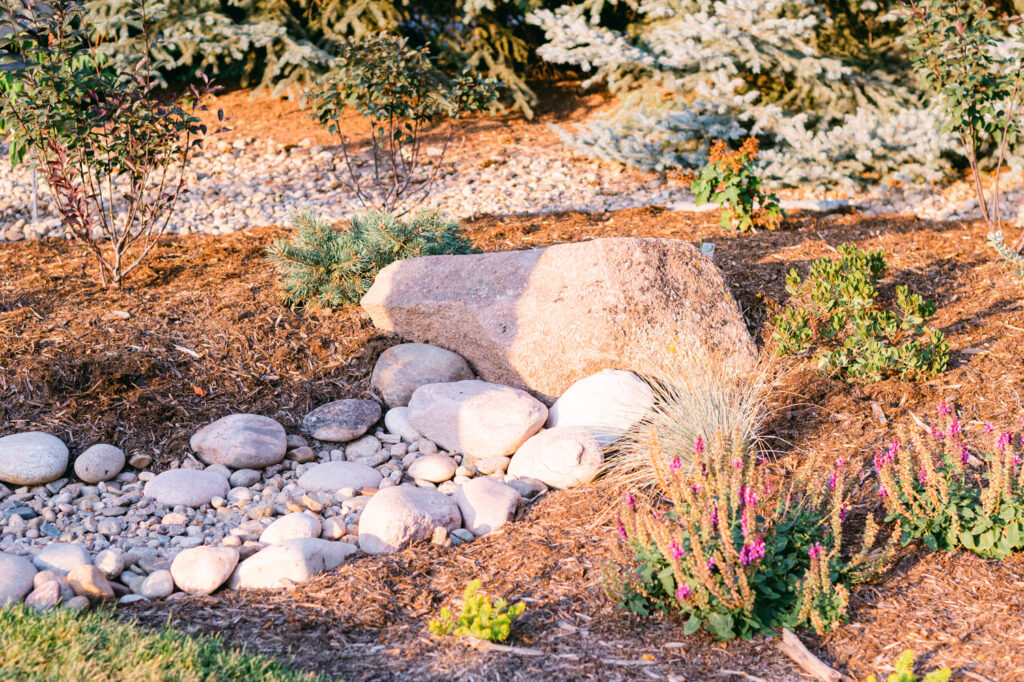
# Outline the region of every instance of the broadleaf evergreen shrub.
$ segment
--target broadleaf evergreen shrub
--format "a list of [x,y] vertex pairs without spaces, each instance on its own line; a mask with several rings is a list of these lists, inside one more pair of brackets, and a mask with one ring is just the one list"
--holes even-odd
[[785,215],[775,195],[764,192],[761,188],[761,180],[753,165],[758,153],[759,146],[756,138],[748,138],[737,151],[729,151],[725,141],[717,141],[711,147],[708,162],[697,174],[691,186],[698,206],[711,202],[720,204],[723,210],[719,225],[724,229],[731,229],[742,233],[753,232],[759,227],[771,230],[777,229]]
[[838,246],[839,259],[823,258],[813,262],[806,280],[793,269],[786,278],[786,288],[791,298],[786,310],[776,318],[773,336],[780,354],[815,355],[820,372],[840,375],[857,382],[869,383],[893,376],[906,380],[928,379],[946,370],[949,346],[941,332],[925,325],[935,314],[935,306],[904,286],[897,287],[893,310],[880,305],[877,283],[887,268],[884,251],[862,251],[852,244]]
[[968,442],[958,416],[950,405],[943,403],[937,408],[945,422],[926,435],[918,429],[902,429],[887,447],[875,453],[875,468],[879,481],[878,490],[888,514],[887,521],[896,521],[902,530],[901,541],[905,545],[916,539],[933,551],[963,548],[987,559],[1002,559],[1024,548],[1024,445],[1019,434],[1008,431],[997,432],[991,425],[985,426],[992,443],[983,446]]
[[890,547],[875,549],[877,526],[868,519],[859,552],[843,554],[843,534],[851,471],[844,459],[837,459],[827,481],[808,476],[797,479],[787,488],[772,484],[767,464],[727,434],[717,434],[712,442],[697,441],[693,448],[694,473],[687,473],[679,455],[668,462],[652,437],[651,460],[658,473],[664,500],[644,510],[628,492],[618,527],[623,555],[606,573],[606,587],[611,597],[623,608],[645,616],[657,611],[677,614],[686,619],[685,634],[703,629],[722,640],[769,634],[781,628],[811,627],[823,633],[845,619],[850,585],[874,577],[891,557]]
[[290,238],[277,240],[268,250],[269,259],[277,269],[284,302],[291,306],[303,305],[328,308],[358,304],[379,271],[392,262],[421,256],[470,253],[472,249],[459,224],[436,211],[420,211],[407,221],[390,214],[372,211],[353,217],[344,226],[336,227],[307,209],[296,213],[293,220],[294,233]]
[[472,637],[491,642],[499,643],[507,640],[511,633],[512,626],[525,610],[525,602],[520,602],[510,605],[502,598],[491,601],[490,597],[478,593],[482,581],[478,579],[470,582],[465,589],[463,596],[463,603],[459,616],[455,617],[448,607],[442,607],[438,620],[432,620],[429,624],[429,631],[440,636]]

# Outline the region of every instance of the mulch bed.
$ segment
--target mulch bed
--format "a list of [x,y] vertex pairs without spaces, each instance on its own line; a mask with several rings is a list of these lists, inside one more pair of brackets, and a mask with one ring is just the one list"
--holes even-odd
[[[183,456],[193,430],[230,412],[267,413],[294,431],[305,412],[324,401],[367,394],[369,370],[380,351],[397,340],[377,334],[357,309],[325,313],[282,308],[262,249],[282,231],[270,228],[226,236],[190,236],[165,240],[148,265],[120,291],[98,289],[89,259],[71,242],[51,241],[0,246],[0,435],[27,429],[49,430],[69,443],[74,455],[93,442],[116,442],[130,452],[151,453],[158,469]],[[678,623],[663,618],[641,619],[614,610],[601,589],[601,568],[615,539],[607,512],[615,504],[601,488],[546,496],[507,531],[456,549],[414,548],[389,558],[361,558],[316,581],[279,594],[233,593],[122,609],[155,626],[170,620],[194,631],[217,633],[252,650],[293,656],[299,665],[349,679],[802,679],[798,670],[767,641],[716,643],[704,635],[685,638]],[[888,289],[904,283],[937,303],[936,322],[954,347],[950,371],[922,385],[892,381],[861,387],[818,376],[806,363],[788,372],[782,387],[792,406],[775,416],[770,432],[790,458],[864,454],[888,436],[892,425],[930,412],[941,398],[956,400],[968,419],[1008,422],[1024,412],[1024,285],[989,259],[983,224],[927,223],[907,218],[863,218],[855,215],[795,216],[792,230],[736,238],[720,231],[714,214],[686,215],[650,208],[608,213],[481,217],[466,225],[477,247],[493,251],[624,234],[715,241],[715,256],[744,312],[749,328],[759,338],[785,296],[784,275],[850,241],[889,253]],[[883,670],[907,646],[932,666],[950,665],[974,680],[1024,680],[1024,564],[1020,557],[996,564],[971,557],[909,552],[882,582],[854,590],[850,623],[827,637],[802,636],[816,655],[857,677]],[[529,601],[513,644],[526,652],[488,652],[428,636],[425,623],[473,578],[481,578],[486,592]]]

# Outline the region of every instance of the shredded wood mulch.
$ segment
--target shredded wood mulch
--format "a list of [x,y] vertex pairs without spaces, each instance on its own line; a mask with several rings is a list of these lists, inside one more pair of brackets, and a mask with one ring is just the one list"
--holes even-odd
[[[92,264],[76,245],[61,241],[0,245],[0,435],[27,429],[49,430],[70,443],[73,454],[100,440],[152,455],[157,469],[183,457],[193,430],[229,412],[257,412],[277,418],[293,431],[306,410],[328,400],[368,394],[368,375],[379,352],[397,340],[376,333],[357,309],[325,313],[281,308],[262,249],[282,230],[271,228],[226,236],[190,236],[165,240],[147,266],[120,291],[103,291],[92,282]],[[664,618],[641,619],[615,610],[601,590],[601,569],[615,541],[609,493],[598,489],[546,495],[505,532],[452,550],[418,546],[390,558],[361,558],[309,584],[278,593],[227,593],[120,609],[152,625],[172,621],[192,631],[218,634],[251,650],[292,657],[297,665],[345,679],[560,679],[806,680],[772,641],[716,643],[706,636],[683,637],[680,623]],[[781,384],[789,405],[772,419],[770,434],[790,459],[868,454],[891,433],[892,424],[930,415],[939,399],[955,400],[969,420],[1009,423],[1024,412],[1024,285],[989,259],[984,225],[838,215],[793,217],[791,230],[737,238],[719,231],[715,214],[686,215],[652,208],[606,213],[477,218],[466,225],[477,246],[490,251],[629,234],[714,241],[719,263],[755,336],[761,337],[785,297],[784,278],[791,266],[801,269],[845,241],[887,250],[890,269],[883,288],[906,284],[938,304],[936,321],[954,348],[950,371],[927,383],[889,382],[857,387],[817,375],[809,364],[800,365]],[[801,635],[815,655],[855,678],[884,671],[905,647],[914,649],[926,669],[949,664],[965,680],[1024,680],[1024,565],[1021,558],[989,563],[963,553],[935,554],[910,550],[882,581],[854,589],[850,624],[825,637]],[[478,577],[489,594],[527,600],[528,608],[507,650],[481,650],[428,635],[426,622]]]

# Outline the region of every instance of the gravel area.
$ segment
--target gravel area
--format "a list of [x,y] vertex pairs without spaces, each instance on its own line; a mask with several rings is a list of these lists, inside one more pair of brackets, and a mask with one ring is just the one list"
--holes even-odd
[[[711,210],[710,206],[697,208],[689,191],[681,185],[596,160],[579,157],[560,147],[512,145],[482,156],[450,154],[441,170],[430,201],[461,220],[476,215],[534,214],[570,210],[601,211],[647,206],[660,206],[679,211]],[[257,226],[286,224],[294,211],[308,205],[335,221],[360,208],[344,184],[344,162],[339,148],[314,145],[307,139],[297,145],[284,145],[272,141],[243,138],[230,142],[220,140],[198,155],[188,172],[189,191],[180,198],[167,231],[174,233],[225,233]],[[784,208],[829,210],[841,205],[853,205],[866,215],[909,214],[932,220],[980,218],[970,185],[958,181],[946,187],[878,187],[855,197],[834,198],[809,190],[780,191]],[[26,165],[15,169],[0,163],[0,242],[47,236],[62,237],[66,233],[57,216],[49,209],[47,188],[39,181],[39,221],[31,221],[32,172]],[[1006,191],[1004,215],[1015,217],[1024,210],[1024,187]],[[430,168],[439,149],[430,148],[426,168]],[[363,164],[361,172],[370,173],[369,165]]]

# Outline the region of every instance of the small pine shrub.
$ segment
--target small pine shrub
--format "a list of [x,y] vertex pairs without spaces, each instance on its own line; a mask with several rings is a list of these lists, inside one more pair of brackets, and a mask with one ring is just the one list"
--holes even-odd
[[730,229],[743,233],[753,232],[758,228],[776,230],[785,216],[775,195],[766,193],[761,188],[761,180],[754,165],[759,149],[759,141],[752,137],[746,139],[739,150],[729,151],[726,141],[718,140],[710,148],[708,162],[697,175],[691,186],[696,198],[697,206],[712,202],[720,204],[723,210],[720,225],[724,229]]
[[918,430],[902,429],[898,437],[875,455],[875,468],[879,481],[879,492],[888,514],[887,521],[896,521],[901,529],[901,540],[904,545],[918,539],[932,550],[953,550],[962,547],[985,559],[1002,559],[1024,547],[1024,444],[1020,435],[1007,431],[997,433],[991,425],[984,427],[993,440],[989,449],[968,444],[957,415],[951,406],[941,402],[938,413],[946,420],[940,429],[933,427],[927,436]]
[[[913,668],[915,659],[912,650],[906,649],[897,659],[894,664],[894,672],[886,677],[886,682],[917,682],[921,679],[913,672]],[[922,682],[946,682],[952,677],[952,671],[948,667],[934,670],[926,674]],[[879,682],[874,675],[870,675],[865,682]]]
[[491,642],[504,642],[510,635],[512,626],[525,609],[525,603],[521,602],[509,606],[505,599],[500,598],[492,602],[489,596],[477,594],[481,584],[481,580],[473,580],[465,588],[461,613],[456,618],[448,607],[442,607],[439,620],[434,620],[429,623],[429,631],[437,635],[463,637],[467,636]]
[[890,551],[872,552],[878,528],[870,518],[865,527],[861,550],[849,557],[841,554],[849,475],[846,460],[838,459],[827,481],[802,477],[788,489],[770,485],[766,460],[754,456],[729,434],[719,434],[714,443],[696,442],[693,447],[693,474],[685,473],[681,458],[674,456],[667,465],[655,439],[651,440],[651,461],[659,475],[666,500],[648,510],[640,507],[628,492],[618,527],[623,551],[618,562],[606,572],[606,589],[620,607],[645,616],[655,611],[678,614],[687,619],[684,632],[689,635],[702,628],[722,640],[808,625],[825,633],[846,616],[850,584],[874,576],[890,555]]
[[307,209],[297,213],[292,220],[296,232],[291,238],[279,240],[268,249],[268,256],[278,271],[284,302],[289,306],[303,305],[327,308],[358,304],[379,271],[392,262],[421,256],[470,253],[472,249],[459,224],[436,211],[421,211],[408,220],[402,220],[391,214],[372,211],[353,217],[345,226],[337,228]]
[[946,370],[948,361],[949,345],[941,332],[925,326],[935,313],[935,306],[904,286],[896,288],[895,311],[879,306],[878,280],[887,267],[883,250],[862,252],[854,244],[839,246],[840,259],[834,260],[824,258],[814,262],[806,279],[802,279],[794,268],[787,277],[786,288],[791,297],[789,307],[777,318],[774,334],[778,353],[793,355],[816,355],[819,370],[826,373],[839,374],[852,381],[869,383],[893,376],[906,380],[925,380]]

